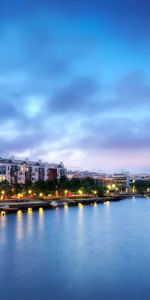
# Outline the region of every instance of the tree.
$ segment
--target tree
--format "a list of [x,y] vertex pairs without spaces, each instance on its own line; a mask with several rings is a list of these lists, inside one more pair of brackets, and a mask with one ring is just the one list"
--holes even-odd
[[149,188],[150,190],[150,180],[139,180],[135,181],[135,184],[134,184],[137,191],[142,192],[146,192]]
[[78,190],[82,188],[81,180],[78,178],[73,178],[69,181],[69,185],[68,186],[70,191],[77,193]]
[[67,191],[69,187],[69,181],[66,176],[62,176],[59,180],[58,184],[58,188],[59,194],[64,195],[66,189]]
[[1,182],[0,183],[0,193],[3,197],[4,196],[10,197],[12,195],[12,191],[10,183],[6,180]]

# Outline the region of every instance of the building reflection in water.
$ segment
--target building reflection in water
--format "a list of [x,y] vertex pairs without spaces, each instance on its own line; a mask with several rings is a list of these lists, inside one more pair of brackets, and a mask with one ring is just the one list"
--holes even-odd
[[64,215],[66,220],[68,220],[69,206],[65,204],[64,207]]
[[136,201],[136,197],[134,196],[132,196],[132,201],[135,202]]
[[105,211],[106,215],[106,217],[110,222],[111,216],[111,202],[109,201],[105,201],[107,202],[104,202]]
[[55,224],[59,224],[61,219],[61,209],[58,207],[57,206],[54,210],[55,216]]

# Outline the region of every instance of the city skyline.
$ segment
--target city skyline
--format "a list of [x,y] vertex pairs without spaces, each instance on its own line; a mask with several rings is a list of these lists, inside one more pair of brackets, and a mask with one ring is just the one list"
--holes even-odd
[[150,5],[147,1],[140,1],[128,0],[121,4],[118,0],[106,1],[88,0],[74,1],[64,0],[46,1],[22,1],[14,0],[12,4],[8,0],[0,2],[0,100],[1,122],[0,138],[1,142],[0,157],[13,156],[21,159],[28,157],[34,160],[40,158],[45,161],[57,162],[62,161],[68,169],[84,169],[109,172],[124,169],[133,172],[150,172],[150,132],[149,128],[150,88],[150,73],[148,64],[150,47],[149,35],[150,21],[149,17]]

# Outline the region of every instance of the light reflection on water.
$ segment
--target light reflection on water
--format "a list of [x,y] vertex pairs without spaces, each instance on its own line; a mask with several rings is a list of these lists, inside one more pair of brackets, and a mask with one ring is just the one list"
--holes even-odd
[[16,227],[16,239],[19,241],[23,239],[23,214],[21,210],[20,209],[17,213],[16,218],[17,218]]
[[67,224],[70,225],[68,224],[69,220],[69,207],[70,206],[66,205],[64,207],[64,219],[66,223],[66,227],[67,229]]
[[40,233],[42,233],[44,229],[44,209],[43,208],[39,208],[38,215],[38,228]]
[[84,240],[83,241],[84,229],[84,211],[85,207],[83,206],[79,206],[78,209],[77,224],[77,241],[78,251],[80,251],[82,247]]
[[0,217],[0,228],[3,229],[7,226],[6,225],[7,216],[5,215],[1,216]]
[[33,211],[32,210],[28,210],[27,215],[27,232],[28,236],[32,236],[33,230]]
[[6,225],[7,220],[7,216],[5,215],[1,216],[0,217],[0,245],[5,243],[6,241],[6,230],[7,228],[6,227],[7,223]]

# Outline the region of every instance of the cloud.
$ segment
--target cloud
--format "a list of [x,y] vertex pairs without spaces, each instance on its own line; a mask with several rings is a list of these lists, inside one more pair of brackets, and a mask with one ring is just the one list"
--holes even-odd
[[[12,4],[7,1],[0,1],[0,103],[1,125],[0,135],[1,141],[1,155],[28,155],[32,158],[43,157],[47,160],[63,160],[68,164],[90,166],[97,168],[99,157],[101,164],[108,165],[107,161],[114,166],[113,157],[117,157],[117,153],[127,153],[131,164],[134,152],[148,153],[150,147],[149,118],[148,120],[150,91],[149,72],[146,61],[149,56],[149,21],[147,14],[149,4],[145,1],[127,1],[123,3],[117,0],[111,1],[73,1],[65,0],[47,1],[23,1],[15,0]],[[140,59],[143,52],[139,52],[135,59],[135,48],[131,46],[135,39],[138,46],[148,53],[144,60]]]
[[[109,151],[107,152],[115,151],[117,152],[118,150],[124,152],[124,151],[131,152],[144,150],[148,150],[150,147],[150,131],[148,128],[150,127],[150,123],[149,119],[143,119],[139,122],[140,121],[134,121],[131,119],[127,118],[123,117],[105,117],[100,120],[96,119],[94,123],[90,121],[84,125],[85,134],[83,138],[78,141],[77,146],[82,149],[95,152],[99,151],[100,152],[104,150]],[[76,141],[73,145],[74,148]]]
[[139,104],[141,103],[143,105],[145,103],[149,104],[150,94],[150,82],[147,82],[147,80],[146,76],[143,71],[139,70],[137,70],[128,74],[123,78],[120,80],[117,86],[117,96],[123,100],[129,101],[130,105],[135,104]]
[[98,86],[95,80],[91,78],[75,78],[68,86],[57,92],[54,96],[50,101],[50,109],[55,113],[63,113],[68,114],[66,113],[70,112],[74,114],[78,113],[82,112],[86,114],[87,110],[91,104],[91,98],[98,89]]

